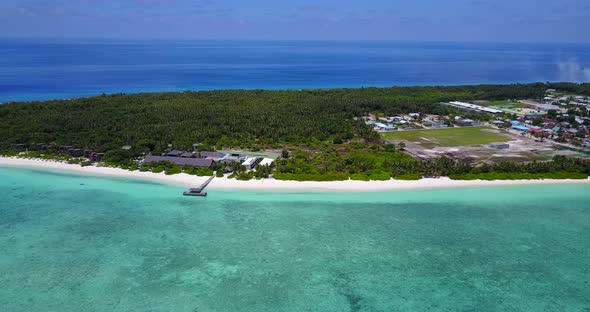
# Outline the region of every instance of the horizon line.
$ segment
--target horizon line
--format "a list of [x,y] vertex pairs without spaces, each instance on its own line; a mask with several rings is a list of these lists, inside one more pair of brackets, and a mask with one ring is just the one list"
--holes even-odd
[[543,42],[537,41],[503,41],[467,40],[463,41],[455,40],[419,40],[397,39],[370,39],[362,38],[340,39],[329,38],[323,39],[310,39],[296,38],[292,39],[248,38],[180,38],[171,37],[169,38],[125,37],[94,37],[66,36],[62,37],[46,36],[0,36],[0,40],[35,40],[58,41],[74,40],[87,41],[118,41],[137,42],[160,41],[194,42],[201,41],[213,41],[226,42],[230,41],[239,42],[328,42],[361,42],[384,43],[400,43],[451,44],[455,43],[466,44],[529,44],[533,45],[554,44],[581,45],[590,45],[590,42],[556,41],[547,41]]

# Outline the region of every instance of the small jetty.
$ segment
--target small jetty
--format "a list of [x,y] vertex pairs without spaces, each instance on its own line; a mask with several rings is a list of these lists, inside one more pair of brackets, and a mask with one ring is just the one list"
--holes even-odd
[[207,192],[203,192],[203,191],[215,177],[217,173],[214,173],[214,174],[198,187],[196,188],[191,188],[183,193],[184,196],[200,196],[202,197],[207,196]]

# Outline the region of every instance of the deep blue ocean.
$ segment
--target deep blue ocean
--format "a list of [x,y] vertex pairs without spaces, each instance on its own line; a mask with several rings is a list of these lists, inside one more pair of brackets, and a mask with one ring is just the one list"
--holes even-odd
[[572,44],[519,44],[360,42],[214,41],[95,41],[8,40],[0,40],[0,102],[77,97],[96,95],[103,93],[225,89],[287,89],[411,85],[454,85],[461,84],[535,82],[540,81],[590,81],[590,45]]

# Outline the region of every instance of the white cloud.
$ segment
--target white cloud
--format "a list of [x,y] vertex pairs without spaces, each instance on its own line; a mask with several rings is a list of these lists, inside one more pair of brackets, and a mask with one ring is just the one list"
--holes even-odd
[[559,73],[559,77],[560,81],[567,82],[590,82],[590,68],[586,68],[579,63],[576,59],[570,59],[567,61],[562,61],[558,62]]

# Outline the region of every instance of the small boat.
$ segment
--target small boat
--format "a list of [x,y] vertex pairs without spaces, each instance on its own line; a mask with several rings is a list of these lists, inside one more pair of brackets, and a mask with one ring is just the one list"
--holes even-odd
[[202,197],[207,196],[207,192],[200,192],[190,191],[186,191],[182,193],[184,194],[182,195],[187,196],[200,196]]

